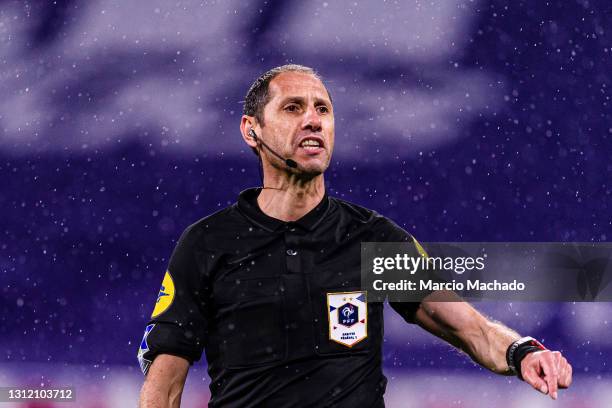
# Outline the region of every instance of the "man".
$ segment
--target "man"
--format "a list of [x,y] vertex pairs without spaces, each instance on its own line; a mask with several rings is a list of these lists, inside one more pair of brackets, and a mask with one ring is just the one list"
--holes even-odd
[[[247,95],[240,128],[244,141],[258,154],[263,170],[263,189],[250,189],[241,193],[237,203],[195,223],[184,232],[172,256],[154,310],[138,353],[146,378],[141,394],[141,407],[178,407],[188,368],[205,350],[211,382],[211,407],[323,407],[384,407],[383,397],[386,381],[381,368],[383,304],[367,301],[366,293],[360,290],[360,242],[407,242],[417,251],[420,245],[408,233],[377,213],[326,195],[323,175],[329,165],[334,145],[334,115],[331,97],[317,74],[308,67],[289,65],[270,70],[255,81]],[[558,389],[570,386],[572,368],[559,352],[547,351],[538,341],[520,336],[499,323],[490,321],[465,302],[436,302],[449,293],[433,292],[418,303],[390,303],[406,321],[415,323],[466,352],[474,361],[501,375],[517,374],[536,389],[556,399]],[[339,330],[339,326],[355,328],[350,332]]]

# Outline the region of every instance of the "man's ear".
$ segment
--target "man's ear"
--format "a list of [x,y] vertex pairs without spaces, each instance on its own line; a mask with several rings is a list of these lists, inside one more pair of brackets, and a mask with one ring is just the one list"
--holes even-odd
[[243,139],[247,145],[256,150],[258,146],[257,140],[253,136],[248,133],[252,130],[257,134],[258,128],[256,119],[253,116],[243,115],[241,119],[240,129]]

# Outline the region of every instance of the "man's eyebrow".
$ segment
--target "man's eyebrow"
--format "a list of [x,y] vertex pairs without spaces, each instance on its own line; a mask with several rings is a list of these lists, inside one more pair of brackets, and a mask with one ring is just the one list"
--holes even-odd
[[321,104],[329,106],[330,104],[331,106],[331,101],[330,101],[326,99],[319,98],[315,98],[315,104],[317,105],[321,105]]
[[299,96],[287,96],[289,97],[285,97],[281,102],[281,104],[290,103],[288,102],[293,102],[301,104],[305,103],[304,102],[304,98]]
[[[292,102],[300,104],[304,104],[305,100],[306,99],[300,96],[287,96],[289,97],[285,97],[281,102],[281,106],[287,103]],[[318,105],[324,104],[325,105],[331,105],[330,101],[322,98],[315,98],[315,104]]]

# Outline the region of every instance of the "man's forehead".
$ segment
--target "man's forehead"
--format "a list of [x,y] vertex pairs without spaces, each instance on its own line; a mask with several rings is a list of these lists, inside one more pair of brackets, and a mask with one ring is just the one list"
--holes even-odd
[[310,95],[323,99],[329,100],[328,94],[326,88],[320,80],[311,74],[298,72],[283,72],[274,78],[270,83],[269,89],[272,99],[281,99],[287,97],[306,97]]

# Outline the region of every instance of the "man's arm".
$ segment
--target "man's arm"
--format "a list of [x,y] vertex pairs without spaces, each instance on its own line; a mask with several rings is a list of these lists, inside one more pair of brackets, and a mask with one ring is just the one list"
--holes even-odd
[[141,391],[139,408],[179,408],[183,389],[186,379],[189,367],[189,363],[186,359],[166,354],[161,354],[154,359],[150,367]]
[[[462,301],[455,293],[444,291],[432,293],[424,299],[416,313],[415,320],[421,327],[467,353],[474,361],[494,372],[504,375],[513,375],[506,359],[506,353],[510,345],[521,337],[515,332],[500,323],[491,321],[481,314],[469,304]],[[545,350],[531,353],[522,360],[520,369],[524,380],[539,391],[556,399],[558,388],[568,388],[571,382],[572,372],[571,366],[560,352]],[[454,297],[457,301],[449,302]]]

